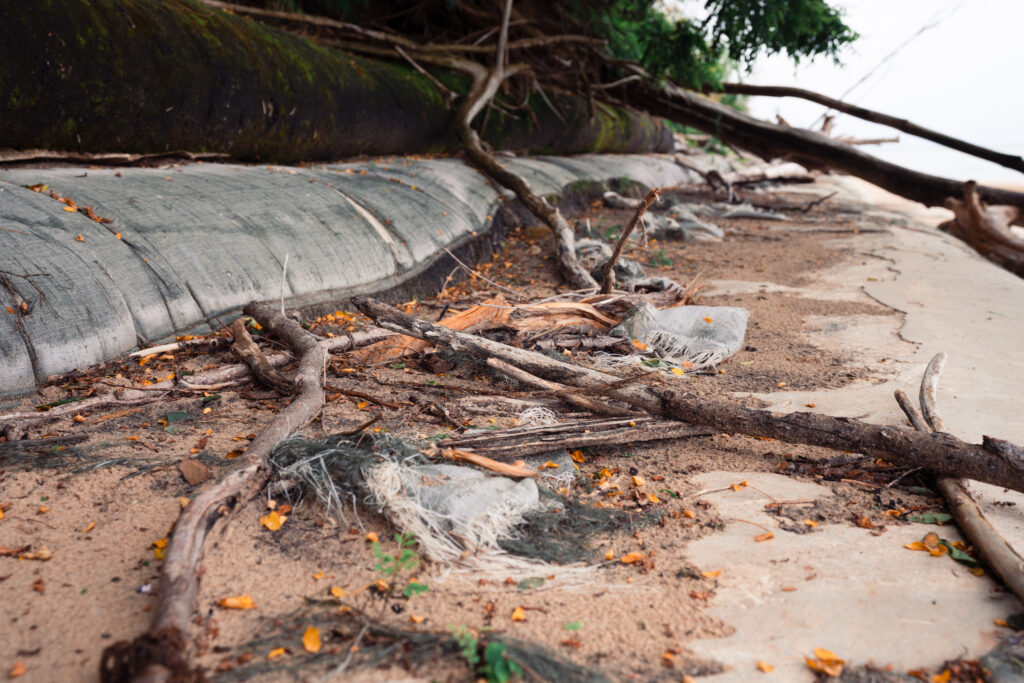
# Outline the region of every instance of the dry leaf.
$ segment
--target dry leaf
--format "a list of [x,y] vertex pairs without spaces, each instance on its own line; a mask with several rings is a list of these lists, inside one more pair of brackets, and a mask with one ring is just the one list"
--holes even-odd
[[747,480],[745,479],[741,481],[731,484],[730,488],[731,488],[735,491],[739,491],[743,488],[749,485]]
[[612,560],[615,558],[615,554],[613,549],[609,549],[609,550],[605,555],[605,559],[608,560]]
[[220,600],[220,606],[229,609],[237,609],[241,610],[248,609],[252,609],[257,608],[253,600],[247,593],[246,595],[225,597]]
[[581,463],[581,464],[585,462],[585,457],[580,449],[570,452],[570,456],[573,461],[577,463]]
[[320,580],[323,578],[324,574],[322,570],[320,570],[320,571],[313,575],[314,580]]
[[526,617],[524,609],[521,607],[516,607],[513,611],[511,618],[514,621],[525,621]]
[[259,520],[268,530],[275,531],[279,530],[287,519],[287,516],[281,515],[275,510],[270,512]]
[[368,542],[374,543],[379,541],[378,535],[374,532],[371,531],[366,534],[365,539]]
[[757,667],[760,671],[765,673],[769,673],[773,671],[775,667],[761,660],[757,662]]
[[318,652],[322,648],[322,643],[319,629],[311,625],[305,631],[302,638],[303,647],[307,652],[314,653]]
[[705,578],[711,579],[719,576],[722,572],[722,570],[708,570],[704,571],[701,571],[701,575]]
[[662,501],[655,494],[651,493],[648,496],[649,502],[654,503],[661,503]]
[[87,533],[93,529],[95,528],[96,524],[95,522],[90,522],[87,526],[82,529],[81,533]]
[[672,374],[679,376],[681,376],[685,374],[685,372],[682,368],[676,367],[672,367],[671,370]]
[[772,532],[767,532],[758,535],[754,537],[755,542],[761,542],[769,540],[775,537]]
[[624,564],[632,564],[637,562],[643,560],[645,556],[643,552],[636,551],[628,553],[620,558],[620,562]]
[[45,545],[38,550],[22,553],[19,557],[20,560],[47,561],[53,558],[53,554]]
[[7,547],[0,544],[0,557],[16,557],[25,552],[30,546],[26,545],[21,547]]
[[23,662],[19,661],[14,663],[9,673],[9,678],[13,679],[21,676],[27,673],[27,668]]
[[632,483],[636,486],[642,486],[646,483],[643,477],[639,475],[633,475],[631,478]]
[[425,618],[424,616],[414,615],[410,615],[409,621],[413,623],[419,624],[424,622]]
[[838,677],[842,672],[845,661],[832,652],[821,648],[815,648],[814,652],[815,658],[804,657],[808,667],[814,671],[824,673],[830,676]]
[[951,679],[952,673],[950,669],[945,669],[940,673],[932,676],[932,683],[948,683]]
[[337,586],[333,586],[330,590],[330,594],[334,597],[339,599],[346,596],[345,590]]
[[273,659],[277,658],[286,654],[286,648],[282,647],[272,649],[269,653],[268,651],[267,659]]
[[682,512],[683,516],[690,519],[695,519],[695,512],[692,510],[687,509]]

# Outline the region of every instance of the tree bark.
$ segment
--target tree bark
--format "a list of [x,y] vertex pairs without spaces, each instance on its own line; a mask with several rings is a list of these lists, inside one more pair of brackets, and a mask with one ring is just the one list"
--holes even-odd
[[[645,386],[625,385],[602,392],[610,397],[639,407],[653,415],[661,415],[726,432],[773,438],[783,441],[854,451],[895,460],[908,466],[929,468],[942,474],[973,479],[1024,492],[1024,448],[987,436],[981,444],[966,443],[946,433],[924,434],[894,427],[872,425],[855,420],[808,413],[779,415],[763,410],[752,409],[721,399],[687,397],[673,390]],[[356,297],[352,302],[379,326],[430,341],[481,358],[495,357],[548,380],[575,386],[598,386],[621,379],[608,374],[555,360],[543,355],[471,335],[462,334],[415,318],[367,297]]]
[[1024,208],[1004,206],[984,206],[979,199],[977,183],[971,181],[963,185],[962,200],[949,196],[945,205],[954,213],[955,219],[944,223],[939,227],[963,241],[985,257],[1019,276],[1024,277],[1024,240],[1010,230],[1010,224],[1024,224]]
[[[830,108],[864,120],[888,126],[901,131],[998,164],[1024,173],[1024,158],[988,149],[918,125],[908,120],[847,103],[816,92],[800,88],[780,86],[766,86],[738,83],[724,83],[721,91],[730,94],[779,97],[794,97],[814,102]],[[854,141],[847,144],[875,144],[875,142]]]

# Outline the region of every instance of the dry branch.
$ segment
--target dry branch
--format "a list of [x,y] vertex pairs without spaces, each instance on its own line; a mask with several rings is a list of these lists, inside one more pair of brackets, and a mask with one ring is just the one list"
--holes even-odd
[[982,203],[977,184],[972,180],[964,184],[962,190],[962,200],[950,196],[944,205],[954,212],[954,220],[943,223],[940,227],[967,244],[985,257],[1019,276],[1024,277],[1024,240],[1013,233],[1009,226],[1015,224],[1024,224],[1024,209],[1020,206],[988,206]]
[[633,217],[622,233],[616,245],[612,254],[602,267],[601,276],[601,294],[610,294],[615,284],[614,267],[620,257],[629,236],[640,222],[651,204],[658,199],[659,188],[655,187],[648,191],[637,207]]
[[1024,158],[991,150],[926,128],[904,119],[850,104],[815,92],[800,88],[779,86],[764,86],[736,83],[727,83],[722,85],[722,89],[725,93],[732,94],[779,97],[793,97],[808,100],[861,119],[885,125],[915,136],[933,141],[939,144],[1001,165],[1024,173]]
[[285,342],[300,358],[295,381],[298,392],[297,397],[265,427],[249,445],[239,464],[198,496],[183,510],[172,531],[162,567],[160,592],[149,631],[130,642],[115,643],[104,651],[101,666],[103,680],[168,681],[192,675],[184,653],[199,590],[199,564],[206,535],[226,506],[255,492],[267,477],[266,460],[275,445],[298,430],[319,413],[323,405],[322,379],[331,340],[320,341],[312,334],[263,303],[250,303],[244,311],[253,317],[273,336]]
[[[967,477],[1024,492],[1024,448],[986,436],[982,444],[970,444],[945,433],[922,434],[889,426],[877,426],[850,419],[807,413],[779,415],[763,410],[752,409],[721,399],[687,397],[673,390],[644,386],[626,385],[607,391],[607,395],[643,409],[653,415],[661,415],[726,432],[774,438],[784,441],[855,451],[896,460],[909,467],[926,467],[951,476]],[[620,378],[485,339],[452,331],[412,317],[367,297],[356,297],[352,302],[381,327],[413,336],[482,358],[495,357],[549,380],[576,386],[602,385]]]
[[676,421],[644,416],[643,417],[611,418],[566,421],[555,425],[523,426],[477,434],[460,436],[438,442],[439,446],[467,450],[506,460],[560,450],[705,436],[715,434],[715,430]]
[[[964,482],[954,477],[940,476],[936,478],[936,486],[947,502],[954,520],[966,538],[978,551],[986,562],[1020,601],[1024,604],[1024,559],[1002,537],[985,516],[979,505],[967,492]],[[939,376],[946,361],[946,353],[942,352],[932,358],[925,370],[920,388],[921,412],[914,406],[907,395],[899,389],[895,393],[898,404],[918,432],[938,431],[942,429],[935,399]]]
[[233,340],[232,351],[251,368],[252,372],[262,384],[284,396],[294,395],[296,388],[294,382],[285,376],[269,363],[267,358],[246,330],[244,319],[238,318],[232,324],[230,328]]
[[625,416],[630,415],[630,411],[591,399],[579,394],[566,392],[567,387],[539,378],[516,367],[495,358],[488,358],[487,365],[524,384],[538,388],[553,391],[567,402],[594,413],[616,416]]

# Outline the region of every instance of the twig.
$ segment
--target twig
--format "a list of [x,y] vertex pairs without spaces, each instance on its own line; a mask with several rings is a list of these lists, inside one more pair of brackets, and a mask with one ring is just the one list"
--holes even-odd
[[472,268],[459,259],[452,251],[445,247],[444,250],[463,270],[472,276],[480,279],[492,285],[502,291],[515,297],[521,301],[525,300],[523,294],[505,286],[500,285]]
[[90,436],[89,434],[75,434],[73,435],[65,435],[42,439],[28,439],[0,442],[0,453],[11,451],[76,443],[87,440]]
[[343,436],[352,436],[363,431],[377,422],[382,419],[382,415],[379,413],[375,413],[371,419],[349,430],[339,432],[337,433]]
[[457,97],[457,93],[448,88],[442,83],[432,74],[426,70],[403,50],[401,46],[395,44],[394,50],[408,62],[415,69],[430,80],[444,96],[446,108],[450,107],[450,102]]
[[[444,448],[437,451],[441,455],[452,460],[474,464],[490,471],[507,476],[525,478],[537,478],[539,473],[519,466],[511,465],[499,462],[485,456],[476,453],[450,448]],[[427,455],[434,455],[429,450]]]
[[614,406],[596,401],[577,394],[571,393],[568,387],[544,380],[495,358],[488,358],[487,365],[524,384],[535,387],[555,392],[557,396],[572,404],[595,413],[617,416],[625,416],[631,414],[630,411]]
[[233,339],[232,351],[248,365],[256,377],[262,384],[284,396],[291,395],[297,391],[294,382],[286,377],[270,364],[263,352],[255,343],[245,328],[245,322],[242,318],[238,318],[231,324],[231,332]]
[[356,398],[361,398],[379,405],[396,409],[401,408],[401,404],[385,401],[370,394],[355,390],[345,389],[336,385],[325,385],[325,389],[329,391]]
[[601,269],[601,294],[611,294],[615,282],[614,273],[614,267],[619,259],[628,238],[652,203],[657,200],[659,188],[655,187],[648,191],[636,210],[635,214],[624,230],[611,256]]
[[834,196],[839,192],[835,191],[834,192],[809,202],[796,209],[801,213],[807,213],[813,208],[825,202]]

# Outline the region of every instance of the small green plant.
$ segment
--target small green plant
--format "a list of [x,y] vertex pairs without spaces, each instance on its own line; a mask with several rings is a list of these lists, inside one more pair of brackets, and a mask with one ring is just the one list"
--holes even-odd
[[[375,568],[385,577],[396,577],[404,571],[410,571],[419,565],[420,561],[418,555],[413,548],[417,542],[414,534],[399,533],[394,537],[398,547],[398,555],[384,552],[380,543],[375,541],[371,544],[373,555],[378,561]],[[428,586],[413,579],[409,581],[402,591],[403,595],[408,598],[429,590]]]
[[460,653],[472,670],[484,677],[490,683],[506,683],[514,676],[522,676],[523,670],[517,663],[509,659],[507,644],[498,640],[492,640],[484,647],[482,664],[479,649],[479,640],[477,634],[462,624],[457,628],[453,626],[449,627],[460,649]]
[[664,248],[659,248],[652,256],[650,260],[650,265],[655,266],[669,266],[673,265],[673,261],[667,257],[666,252]]
[[603,235],[604,239],[609,242],[618,240],[621,230],[621,225],[614,225],[605,230]]

